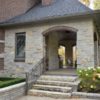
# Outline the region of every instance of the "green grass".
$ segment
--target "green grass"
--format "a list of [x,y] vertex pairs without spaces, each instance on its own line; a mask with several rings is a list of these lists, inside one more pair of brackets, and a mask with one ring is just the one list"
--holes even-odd
[[20,83],[25,81],[25,79],[21,78],[14,78],[4,77],[0,77],[0,88],[2,88],[10,86],[15,84]]

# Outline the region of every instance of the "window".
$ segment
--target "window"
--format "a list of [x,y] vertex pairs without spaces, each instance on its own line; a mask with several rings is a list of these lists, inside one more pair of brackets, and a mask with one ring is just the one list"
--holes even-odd
[[16,47],[15,51],[16,49],[15,54],[15,61],[25,61],[25,41],[26,39],[25,32],[21,33],[16,33],[16,42],[15,40],[16,44],[15,49]]

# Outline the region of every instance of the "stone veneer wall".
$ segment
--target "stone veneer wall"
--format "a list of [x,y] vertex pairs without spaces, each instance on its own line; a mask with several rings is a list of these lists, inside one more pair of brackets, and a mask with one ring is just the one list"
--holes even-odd
[[[91,18],[87,19],[84,18],[84,20],[80,19],[76,20],[77,19],[63,21],[50,24],[45,24],[34,26],[27,27],[13,28],[6,29],[5,36],[5,69],[11,72],[14,70],[18,72],[23,71],[27,71],[34,67],[38,61],[42,58],[43,58],[43,53],[44,49],[43,44],[43,37],[42,32],[43,32],[48,29],[55,26],[65,26],[72,27],[78,29],[77,36],[77,62],[78,68],[81,68],[94,67],[94,45],[93,32],[94,34],[93,26],[93,22]],[[19,33],[17,32],[26,32],[26,58],[25,62],[14,62],[15,56],[15,33]]]
[[22,83],[21,83],[10,86],[3,88],[0,89],[0,100],[15,100],[22,96],[25,96],[26,92],[26,83],[24,82]]

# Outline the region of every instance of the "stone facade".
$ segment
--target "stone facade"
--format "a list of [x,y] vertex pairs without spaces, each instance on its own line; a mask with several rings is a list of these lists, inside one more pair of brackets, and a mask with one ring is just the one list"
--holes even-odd
[[0,89],[0,100],[14,100],[20,97],[25,95],[26,89],[26,85],[24,81],[23,83],[21,83],[7,87]]
[[[45,56],[44,51],[45,51],[43,34],[42,33],[50,28],[57,26],[63,26],[70,27],[74,28],[78,30],[77,33],[77,67],[80,68],[94,67],[94,33],[93,22],[91,18],[86,18],[82,19],[68,20],[63,21],[53,22],[51,25],[50,23],[46,24],[45,23],[41,25],[33,25],[26,27],[28,26],[22,27],[17,27],[9,28],[5,30],[5,68],[3,68],[9,72],[15,71],[19,72],[24,71],[28,71],[34,67],[40,59],[44,57]],[[25,49],[26,53],[26,57],[25,62],[15,62],[15,33],[19,33],[17,32],[26,32],[26,47]]]

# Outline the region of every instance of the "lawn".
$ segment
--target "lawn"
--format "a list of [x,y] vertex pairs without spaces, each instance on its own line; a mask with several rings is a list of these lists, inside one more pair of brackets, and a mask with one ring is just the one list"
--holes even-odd
[[0,77],[0,88],[8,87],[9,86],[20,83],[25,81],[25,79],[21,78],[16,78],[4,77]]

